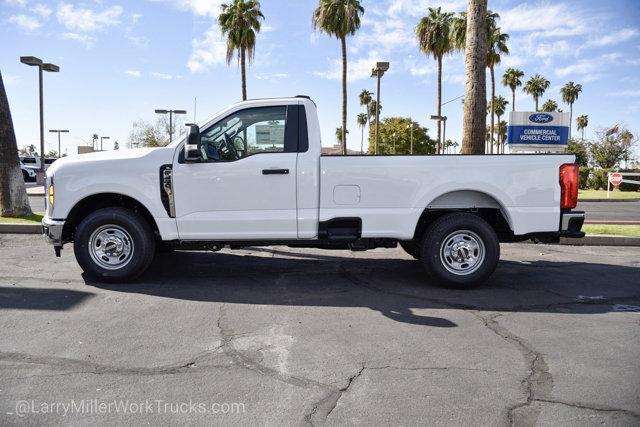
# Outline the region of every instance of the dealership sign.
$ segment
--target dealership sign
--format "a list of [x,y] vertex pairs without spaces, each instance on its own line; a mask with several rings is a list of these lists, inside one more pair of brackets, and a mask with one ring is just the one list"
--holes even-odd
[[527,151],[527,149],[536,151],[547,150],[555,151],[559,149],[564,149],[568,143],[568,139],[570,122],[570,114],[562,112],[511,112],[509,116],[508,132],[507,141],[512,151]]

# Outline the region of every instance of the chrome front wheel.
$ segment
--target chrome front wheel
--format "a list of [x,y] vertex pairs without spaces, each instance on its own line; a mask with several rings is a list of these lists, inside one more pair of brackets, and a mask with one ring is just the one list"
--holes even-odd
[[89,239],[89,253],[93,261],[102,268],[109,270],[117,270],[122,268],[129,264],[133,256],[135,247],[132,237],[125,229],[117,225],[111,224],[106,224],[96,229],[91,235]]

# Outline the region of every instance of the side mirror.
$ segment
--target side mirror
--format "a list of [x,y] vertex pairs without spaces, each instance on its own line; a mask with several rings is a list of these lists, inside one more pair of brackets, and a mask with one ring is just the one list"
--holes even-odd
[[198,162],[202,159],[201,144],[201,138],[200,133],[199,126],[194,124],[189,124],[190,128],[186,140],[184,148],[184,153],[185,161],[190,162]]

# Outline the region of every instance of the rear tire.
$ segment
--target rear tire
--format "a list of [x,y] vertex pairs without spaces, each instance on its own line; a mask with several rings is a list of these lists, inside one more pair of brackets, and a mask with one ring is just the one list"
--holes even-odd
[[444,215],[433,222],[424,235],[421,245],[421,260],[426,271],[442,285],[461,289],[470,288],[483,282],[493,273],[499,260],[500,252],[499,242],[496,234],[492,227],[484,220],[476,215],[461,212]]
[[82,220],[76,231],[74,239],[74,252],[77,260],[83,271],[91,277],[99,281],[106,282],[130,281],[136,278],[148,268],[154,257],[156,243],[153,232],[150,226],[140,215],[129,209],[115,207],[97,210]]

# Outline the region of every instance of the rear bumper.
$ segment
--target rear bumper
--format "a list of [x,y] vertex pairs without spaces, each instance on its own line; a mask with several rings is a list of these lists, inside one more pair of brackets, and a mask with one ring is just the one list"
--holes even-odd
[[57,247],[62,247],[62,235],[65,221],[61,220],[57,220],[51,219],[45,216],[42,220],[42,228],[43,236],[47,242]]
[[584,237],[585,233],[581,229],[584,223],[585,219],[585,211],[568,211],[561,213],[560,230],[560,236],[563,237],[579,238]]

